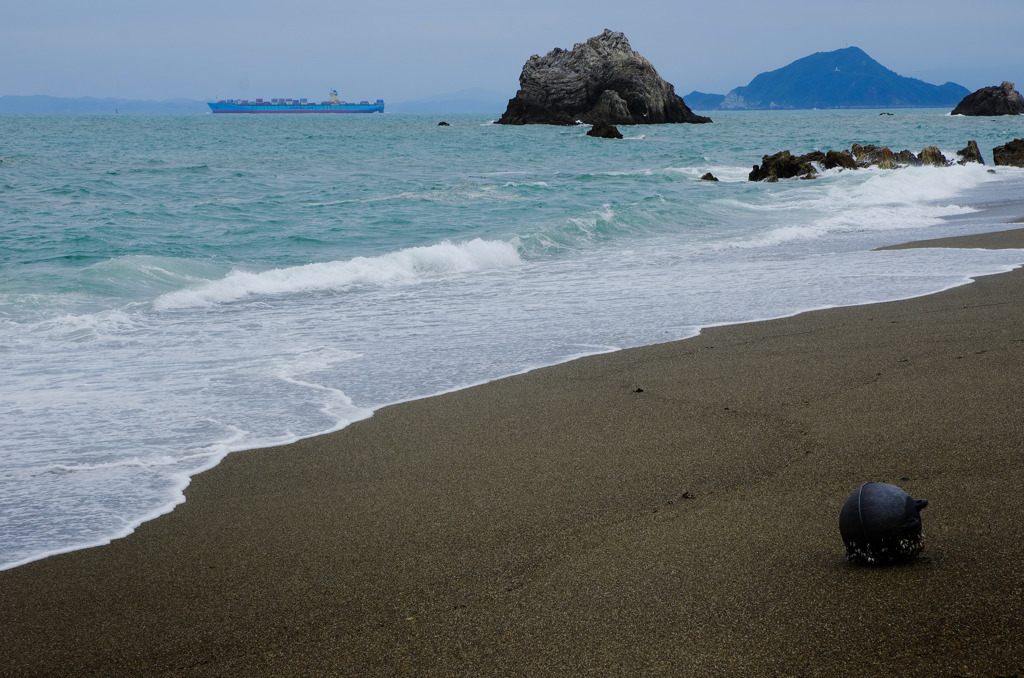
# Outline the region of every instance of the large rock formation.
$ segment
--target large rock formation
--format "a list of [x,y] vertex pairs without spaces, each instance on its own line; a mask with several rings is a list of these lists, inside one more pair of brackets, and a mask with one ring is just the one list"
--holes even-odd
[[994,165],[1024,167],[1024,139],[1016,139],[993,149]]
[[534,54],[524,65],[520,78],[520,88],[499,120],[498,124],[546,124],[571,125],[579,121],[591,124],[602,122],[621,125],[665,123],[711,123],[710,118],[695,115],[674,91],[674,87],[662,79],[650,62],[633,50],[624,34],[606,29],[603,33],[575,46],[570,51],[556,48],[543,57]]
[[968,95],[953,109],[951,115],[981,116],[1024,115],[1024,97],[1016,91],[1013,83],[1005,81],[999,86],[992,86],[983,88]]

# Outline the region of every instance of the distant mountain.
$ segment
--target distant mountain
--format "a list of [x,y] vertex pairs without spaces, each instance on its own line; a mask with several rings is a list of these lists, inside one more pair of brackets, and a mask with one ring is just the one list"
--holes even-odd
[[413,100],[391,104],[387,104],[386,111],[396,113],[405,113],[454,114],[458,113],[477,114],[491,114],[500,115],[505,109],[508,103],[508,97],[499,92],[475,88],[461,90],[453,93],[443,94],[417,100]]
[[704,110],[702,111],[717,109],[724,100],[726,96],[721,94],[705,93],[694,90],[683,97],[685,103],[693,110]]
[[68,98],[38,95],[30,96],[17,96],[10,95],[0,97],[0,113],[25,113],[126,114],[209,113],[209,108],[205,102],[182,99],[175,99],[164,101],[152,101],[106,98],[101,99],[92,97]]
[[[942,108],[954,106],[971,91],[950,81],[940,87],[917,79],[901,76],[883,66],[856,46],[830,52],[820,52],[795,61],[780,69],[759,74],[746,87],[738,87],[729,92],[715,108],[764,110],[769,109],[891,108],[926,107]],[[684,98],[691,107],[701,108],[689,99],[694,95],[705,97],[715,96],[695,92]]]

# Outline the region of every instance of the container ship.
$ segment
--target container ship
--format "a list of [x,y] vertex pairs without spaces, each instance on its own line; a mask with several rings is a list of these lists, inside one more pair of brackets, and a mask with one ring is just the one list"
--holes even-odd
[[367,113],[384,112],[384,100],[378,99],[374,102],[363,101],[356,103],[341,101],[336,90],[332,90],[329,95],[329,100],[318,103],[308,101],[304,98],[299,99],[281,98],[267,100],[261,99],[249,100],[227,99],[207,103],[213,113]]

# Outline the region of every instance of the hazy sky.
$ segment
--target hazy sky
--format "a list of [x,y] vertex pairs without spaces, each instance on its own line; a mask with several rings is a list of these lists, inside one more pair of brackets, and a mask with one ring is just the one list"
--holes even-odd
[[1024,86],[1024,0],[708,0],[692,1],[533,0],[493,3],[482,0],[162,0],[10,0],[0,14],[0,94],[142,98],[146,99],[295,96],[321,100],[333,86],[347,99],[377,99],[398,102],[478,87],[514,96],[522,66],[530,55],[581,42],[607,28],[624,32],[631,43],[682,94],[695,90],[724,93],[762,73],[813,53],[857,45],[892,71],[937,84],[952,80],[972,90],[1008,79]]

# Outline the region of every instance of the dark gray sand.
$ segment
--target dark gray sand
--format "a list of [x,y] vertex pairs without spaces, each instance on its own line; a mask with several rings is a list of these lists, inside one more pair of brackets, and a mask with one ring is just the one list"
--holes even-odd
[[[1024,672],[1024,273],[1019,270],[921,299],[808,313],[782,320],[709,329],[695,339],[597,356],[429,399],[390,407],[337,433],[277,448],[235,454],[193,481],[184,505],[108,546],[68,553],[0,573],[0,675],[349,676],[735,675],[986,676]],[[926,557],[910,565],[870,569],[847,565],[836,522],[846,496],[868,480],[892,482],[931,503],[923,513]]]
[[[1024,242],[1024,229],[1020,228],[975,235],[968,238],[960,237],[952,237],[932,239],[881,247],[877,250],[893,250],[919,248],[939,248],[962,247],[985,249],[1013,249],[1020,248]],[[1024,218],[1013,220],[1007,223],[1024,223]]]

